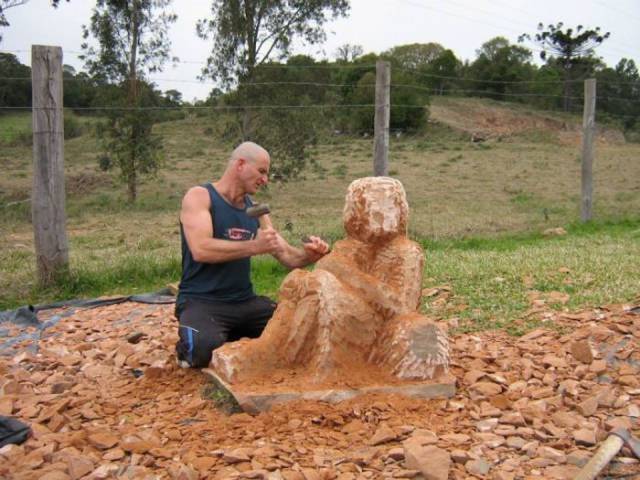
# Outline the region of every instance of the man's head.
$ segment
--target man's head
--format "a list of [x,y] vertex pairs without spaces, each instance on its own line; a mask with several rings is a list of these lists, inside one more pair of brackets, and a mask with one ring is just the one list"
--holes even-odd
[[234,149],[229,159],[225,175],[230,175],[242,188],[246,193],[255,194],[261,186],[267,184],[270,164],[270,157],[268,152],[262,147],[252,142],[244,142]]

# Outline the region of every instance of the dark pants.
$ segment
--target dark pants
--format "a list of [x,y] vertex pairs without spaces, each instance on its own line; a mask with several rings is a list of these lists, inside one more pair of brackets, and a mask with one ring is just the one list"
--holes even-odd
[[237,340],[244,337],[255,338],[259,337],[273,314],[277,304],[265,296],[257,296],[247,301],[238,303],[210,303],[191,299],[187,299],[184,306],[177,308],[176,315],[179,320],[179,339],[176,345],[177,359],[186,361],[191,367],[200,368],[208,366],[212,355],[212,351],[227,342]]

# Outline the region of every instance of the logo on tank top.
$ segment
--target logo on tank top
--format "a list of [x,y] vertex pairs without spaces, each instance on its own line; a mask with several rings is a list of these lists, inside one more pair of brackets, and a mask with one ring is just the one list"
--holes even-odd
[[250,240],[253,238],[253,234],[251,231],[241,228],[233,227],[227,229],[224,235],[224,237],[230,240]]

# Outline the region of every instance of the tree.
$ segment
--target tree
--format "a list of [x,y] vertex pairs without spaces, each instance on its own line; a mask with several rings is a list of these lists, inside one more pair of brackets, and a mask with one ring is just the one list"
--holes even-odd
[[624,58],[619,61],[615,68],[605,68],[596,73],[596,78],[598,82],[598,108],[613,116],[621,119],[625,130],[630,130],[637,126],[640,119],[640,76],[634,60]]
[[173,89],[172,89],[164,91],[164,95],[166,99],[170,105],[179,106],[183,103],[182,94],[180,91]]
[[169,59],[170,41],[168,37],[169,26],[177,19],[176,15],[165,12],[172,0],[98,0],[94,9],[89,27],[83,27],[85,40],[91,36],[98,41],[99,46],[95,48],[86,43],[82,45],[86,67],[98,81],[113,85],[117,88],[105,90],[102,98],[110,101],[114,109],[109,111],[107,125],[102,129],[104,145],[109,153],[113,155],[120,169],[121,176],[127,185],[129,202],[135,202],[137,195],[138,178],[140,174],[155,172],[160,164],[162,145],[160,139],[151,135],[154,118],[153,112],[143,109],[157,101],[157,96],[143,77],[150,72],[161,71],[163,66]]
[[[250,85],[255,82],[257,69],[266,62],[285,59],[289,54],[293,39],[299,39],[310,44],[322,42],[326,36],[323,26],[329,19],[345,16],[349,8],[349,0],[211,0],[211,18],[200,20],[197,25],[197,33],[202,39],[213,39],[212,49],[202,74],[218,81],[227,88],[236,83],[240,86],[233,100],[235,105],[245,107],[258,104],[264,100],[260,95],[260,91],[252,87],[244,88],[243,85]],[[286,129],[290,126],[282,122],[267,126],[260,124],[271,120],[265,110],[255,111],[244,108],[237,117],[240,126],[241,140],[255,140],[266,137],[264,146],[268,149],[279,150],[278,139],[286,138],[286,132],[275,134],[274,128]],[[257,131],[258,128],[267,128],[271,131],[269,136]],[[296,161],[304,162],[304,156],[296,155]],[[299,171],[305,163],[300,163],[300,167],[289,171]],[[303,143],[305,135],[296,140]],[[299,152],[300,147],[292,150]]]
[[351,62],[363,55],[364,51],[363,47],[360,45],[355,45],[347,43],[339,47],[338,48],[335,53],[335,57],[337,61],[346,62]]
[[459,82],[455,79],[459,76],[462,63],[455,55],[452,50],[447,49],[436,58],[428,64],[424,71],[426,78],[426,85],[430,87],[434,92],[440,95],[444,95],[446,91],[454,88]]
[[564,23],[560,22],[555,25],[549,24],[546,30],[542,23],[538,23],[538,32],[532,37],[528,34],[523,34],[518,38],[519,42],[526,40],[532,41],[542,48],[540,58],[549,62],[555,57],[564,74],[563,82],[564,86],[564,110],[568,111],[570,107],[571,87],[572,81],[577,80],[579,74],[585,76],[593,73],[597,61],[594,57],[594,49],[601,44],[610,36],[610,31],[602,34],[599,26],[592,29],[584,29],[583,25],[578,25],[574,31],[571,27],[563,30]]
[[[0,71],[5,78],[0,78],[0,106],[7,107],[22,107],[31,106],[32,101],[31,72],[31,68],[22,64],[14,54],[0,52]],[[22,80],[12,80],[7,78],[19,78]]]
[[[372,134],[374,129],[376,70],[375,64],[378,58],[375,54],[368,54],[358,59],[346,68],[338,72],[339,77],[336,83],[342,84],[340,103],[347,105],[357,105],[357,107],[348,108],[341,112],[338,125],[340,129],[355,133]],[[390,128],[405,131],[417,131],[426,124],[428,113],[428,96],[425,90],[412,88],[416,83],[414,73],[392,68],[391,67],[391,91]]]
[[424,44],[418,43],[402,45],[394,47],[382,54],[382,56],[389,59],[394,66],[405,69],[416,70],[423,70],[432,62],[442,54],[445,50],[443,46],[437,43],[432,42]]
[[468,68],[467,73],[474,81],[471,85],[474,90],[482,90],[488,92],[491,97],[502,100],[506,95],[520,92],[518,82],[530,80],[533,76],[535,68],[530,63],[532,55],[529,50],[521,46],[511,45],[507,39],[499,36],[487,41],[476,52],[477,58]]
[[[27,0],[0,0],[0,27],[6,27],[10,25],[5,15],[5,11],[11,8],[18,6],[23,5],[29,1]],[[0,43],[2,40],[2,35],[0,32]]]
[[346,15],[349,8],[348,0],[212,0],[211,13],[213,18],[200,20],[197,25],[197,34],[204,39],[213,38],[213,47],[203,74],[228,85],[235,81],[246,81],[251,79],[255,67],[270,60],[275,56],[282,59],[289,54],[292,41],[297,37],[310,44],[322,42],[326,37],[323,27],[329,15],[333,18]]
[[[332,119],[331,111],[313,106],[332,102],[328,98],[331,88],[322,85],[331,83],[331,70],[323,63],[318,65],[313,58],[305,55],[297,55],[289,58],[287,63],[271,62],[255,67],[253,82],[240,84],[237,89],[217,99],[224,106],[242,106],[244,98],[252,98],[252,108],[247,109],[256,121],[252,131],[251,140],[265,146],[272,156],[271,175],[274,180],[285,181],[294,179],[301,175],[309,159],[307,147],[315,144],[321,131],[326,130]],[[241,124],[232,115],[232,120],[227,126],[225,137],[236,143],[243,139]],[[261,108],[264,104],[269,108]],[[290,108],[294,104],[297,108]]]

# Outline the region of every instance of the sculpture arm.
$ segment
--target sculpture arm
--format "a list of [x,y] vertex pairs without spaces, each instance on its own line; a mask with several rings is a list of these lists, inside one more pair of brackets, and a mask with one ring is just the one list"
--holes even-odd
[[352,261],[351,263],[343,256],[334,252],[332,255],[325,257],[322,261],[321,268],[331,273],[346,286],[354,290],[371,305],[377,306],[394,314],[402,313],[404,311],[403,306],[403,302],[399,301],[399,292],[389,284],[372,275],[353,267]]

